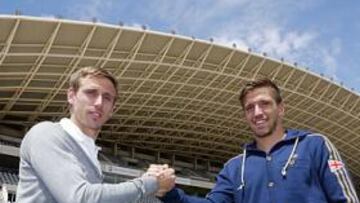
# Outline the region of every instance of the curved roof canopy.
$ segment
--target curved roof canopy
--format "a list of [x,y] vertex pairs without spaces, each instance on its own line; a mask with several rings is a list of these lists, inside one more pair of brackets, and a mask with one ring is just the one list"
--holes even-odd
[[185,157],[224,161],[241,152],[241,146],[251,138],[251,132],[245,123],[238,99],[238,95],[243,83],[252,79],[265,76],[271,78],[281,87],[286,104],[285,124],[287,127],[308,129],[325,134],[339,149],[356,179],[360,179],[360,95],[325,78],[291,64],[244,50],[221,46],[214,43],[181,36],[106,24],[17,16],[0,16],[0,124],[25,131],[35,123],[44,120],[56,120],[69,114],[66,99],[67,82],[70,74],[80,67],[92,65],[108,69],[116,75],[120,82],[120,98],[116,105],[114,116],[103,129],[99,138],[99,142],[114,144],[115,147],[132,147],[160,152],[166,155],[178,154]]

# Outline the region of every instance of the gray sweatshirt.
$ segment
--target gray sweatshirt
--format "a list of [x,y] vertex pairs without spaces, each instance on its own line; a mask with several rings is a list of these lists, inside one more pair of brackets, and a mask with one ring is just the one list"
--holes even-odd
[[102,183],[102,176],[93,163],[73,138],[63,130],[59,123],[45,122],[41,122],[30,129],[23,140],[20,149],[20,166],[19,177],[20,179],[17,190],[17,202],[22,203],[110,203],[145,202],[157,202],[157,200],[152,194],[156,192],[158,188],[158,183],[154,177],[142,177],[130,181],[117,184],[106,184]]

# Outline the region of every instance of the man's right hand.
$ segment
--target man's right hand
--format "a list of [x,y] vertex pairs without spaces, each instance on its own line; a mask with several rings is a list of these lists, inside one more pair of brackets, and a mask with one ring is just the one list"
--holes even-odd
[[169,191],[175,186],[175,180],[176,178],[174,169],[168,167],[167,163],[163,165],[151,164],[146,173],[144,174],[147,175],[148,175],[156,177],[158,181],[159,185],[159,189],[155,195],[160,197],[164,195]]

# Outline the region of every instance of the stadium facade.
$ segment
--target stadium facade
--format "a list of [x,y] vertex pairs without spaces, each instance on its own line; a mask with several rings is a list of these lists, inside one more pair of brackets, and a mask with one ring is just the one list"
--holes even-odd
[[273,79],[281,88],[286,102],[285,126],[291,128],[309,129],[326,135],[339,149],[352,175],[358,191],[360,191],[360,114],[360,94],[297,65],[246,50],[219,45],[210,40],[206,41],[178,35],[174,33],[163,33],[137,28],[93,22],[85,22],[24,16],[0,15],[0,148],[2,163],[1,182],[8,184],[11,191],[15,191],[17,178],[10,170],[17,167],[18,147],[26,131],[37,122],[44,120],[57,120],[68,115],[66,96],[67,82],[71,73],[83,66],[95,66],[107,69],[115,74],[120,83],[120,98],[116,105],[115,114],[102,130],[97,143],[102,147],[101,158],[104,170],[109,176],[106,181],[118,181],[139,175],[149,163],[168,163],[176,167],[180,176],[178,184],[201,188],[211,188],[214,176],[219,170],[224,162],[242,151],[242,145],[251,139],[251,132],[244,120],[238,99],[239,91],[244,83],[255,78],[266,77]]

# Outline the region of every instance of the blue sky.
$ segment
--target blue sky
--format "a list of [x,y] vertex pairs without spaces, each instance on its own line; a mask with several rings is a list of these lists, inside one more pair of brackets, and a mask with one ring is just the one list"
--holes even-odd
[[299,1],[287,0],[162,0],[31,0],[0,0],[0,14],[11,14],[18,9],[25,15],[48,17],[61,16],[68,19],[89,21],[94,17],[103,23],[116,24],[122,22],[128,26],[137,26],[146,25],[149,29],[164,32],[175,30],[177,34],[194,37],[206,40],[212,37],[216,43],[229,45],[236,43],[238,47],[251,49],[259,53],[266,52],[270,57],[279,59],[282,57],[287,61],[291,63],[297,62],[299,66],[306,67],[315,73],[322,74],[349,88],[354,88],[359,94],[360,90],[360,1],[356,0],[333,1],[327,0],[305,0]]

